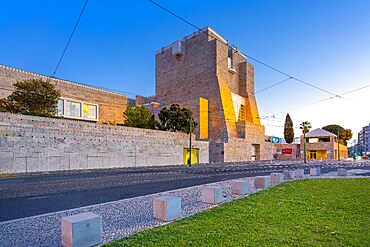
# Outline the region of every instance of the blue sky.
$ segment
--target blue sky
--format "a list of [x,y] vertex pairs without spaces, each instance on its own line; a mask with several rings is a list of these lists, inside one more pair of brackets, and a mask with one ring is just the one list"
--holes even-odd
[[[258,59],[291,75],[336,94],[340,94],[370,84],[370,0],[286,0],[212,1],[158,0],[158,2],[196,25],[200,27],[210,26],[246,54]],[[155,51],[195,31],[194,28],[170,15],[148,1],[90,0],[78,27],[56,75],[60,78],[96,86],[147,96],[155,94]],[[47,75],[52,74],[79,14],[86,0],[46,1],[37,0],[29,1],[14,0],[1,2],[0,15],[0,64],[11,66]],[[289,111],[296,127],[303,121],[310,121],[315,129],[334,122],[346,128],[351,128],[356,135],[360,128],[370,123],[370,87],[347,95],[346,98],[334,98],[307,107]],[[290,79],[289,81],[257,94],[260,116],[270,116],[262,122],[266,125],[266,133],[282,137],[282,127],[287,110],[327,98],[331,95]],[[255,67],[255,87],[257,91],[286,78],[282,75],[251,60]],[[301,135],[297,128],[296,136]],[[127,94],[130,98],[135,95]]]

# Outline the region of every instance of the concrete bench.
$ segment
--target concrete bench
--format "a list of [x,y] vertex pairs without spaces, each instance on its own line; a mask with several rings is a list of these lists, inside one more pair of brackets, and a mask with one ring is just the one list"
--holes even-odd
[[337,176],[347,176],[347,170],[343,168],[339,168],[337,171]]
[[315,168],[310,168],[310,176],[321,176],[321,168],[319,167],[313,167]]
[[202,201],[204,203],[213,204],[217,204],[222,202],[223,201],[222,188],[221,186],[205,186],[207,187],[203,187],[201,191]]
[[90,212],[89,212],[63,217],[61,221],[62,229],[62,246],[67,247],[86,247],[98,245],[102,242],[102,220],[100,216]]
[[242,195],[248,194],[249,192],[249,184],[247,180],[235,180],[231,182],[231,190],[233,194]]
[[270,177],[268,176],[258,176],[254,178],[254,184],[255,188],[260,189],[265,189],[269,187],[270,183],[269,184]]
[[284,180],[294,180],[295,178],[294,171],[285,170],[283,173],[284,177]]
[[282,173],[271,173],[270,176],[270,183],[273,184],[279,184],[283,182],[283,179],[284,177]]
[[299,178],[297,179],[302,178],[304,177],[304,169],[297,169],[293,172],[295,173],[295,178]]
[[163,197],[159,197],[154,199],[153,202],[153,213],[155,218],[164,221],[171,221],[177,219],[181,217],[181,197],[163,196]]

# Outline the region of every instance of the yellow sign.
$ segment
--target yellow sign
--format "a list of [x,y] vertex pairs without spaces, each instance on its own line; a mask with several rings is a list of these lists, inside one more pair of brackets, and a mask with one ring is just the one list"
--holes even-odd
[[[192,166],[194,164],[198,164],[199,162],[199,149],[192,149],[191,156],[191,162]],[[184,151],[184,164],[189,164],[190,152],[189,148],[185,148]]]

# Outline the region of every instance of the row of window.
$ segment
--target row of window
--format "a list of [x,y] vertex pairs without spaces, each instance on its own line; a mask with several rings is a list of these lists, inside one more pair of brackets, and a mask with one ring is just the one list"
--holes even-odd
[[93,120],[97,121],[98,119],[98,106],[93,104],[81,102],[75,100],[59,99],[58,101],[57,110],[57,114],[60,116],[74,118],[84,119],[89,120]]

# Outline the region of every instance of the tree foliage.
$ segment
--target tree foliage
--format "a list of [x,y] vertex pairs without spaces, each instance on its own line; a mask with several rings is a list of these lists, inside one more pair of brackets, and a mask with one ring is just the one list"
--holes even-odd
[[306,121],[302,122],[300,125],[300,129],[302,129],[302,132],[304,135],[309,132],[309,129],[311,129],[311,125],[310,122]]
[[125,120],[124,123],[125,126],[140,128],[151,129],[156,129],[160,128],[158,121],[156,121],[154,115],[153,116],[150,110],[149,110],[144,106],[136,107],[138,106],[129,106],[124,113]]
[[60,96],[60,91],[56,89],[54,85],[49,82],[45,81],[41,79],[28,79],[30,80],[19,81],[14,84],[15,90],[13,93],[6,98],[0,100],[0,111],[4,111],[8,112],[44,116],[51,116],[55,115],[57,106],[58,100]]
[[347,141],[351,139],[353,134],[351,129],[344,129],[342,126],[334,124],[333,124],[322,127],[321,128],[332,133],[338,136],[340,144],[347,145]]
[[289,114],[287,114],[286,117],[284,127],[284,138],[288,144],[292,143],[294,139],[294,134],[293,123],[291,118]]
[[190,122],[192,125],[192,133],[197,125],[197,124],[193,118],[192,116],[192,112],[188,109],[184,107],[183,108],[181,107],[177,104],[172,104],[169,109],[165,107],[160,111],[159,116],[159,118],[161,122],[161,124],[164,130],[167,130],[175,132],[181,132],[190,133]]

